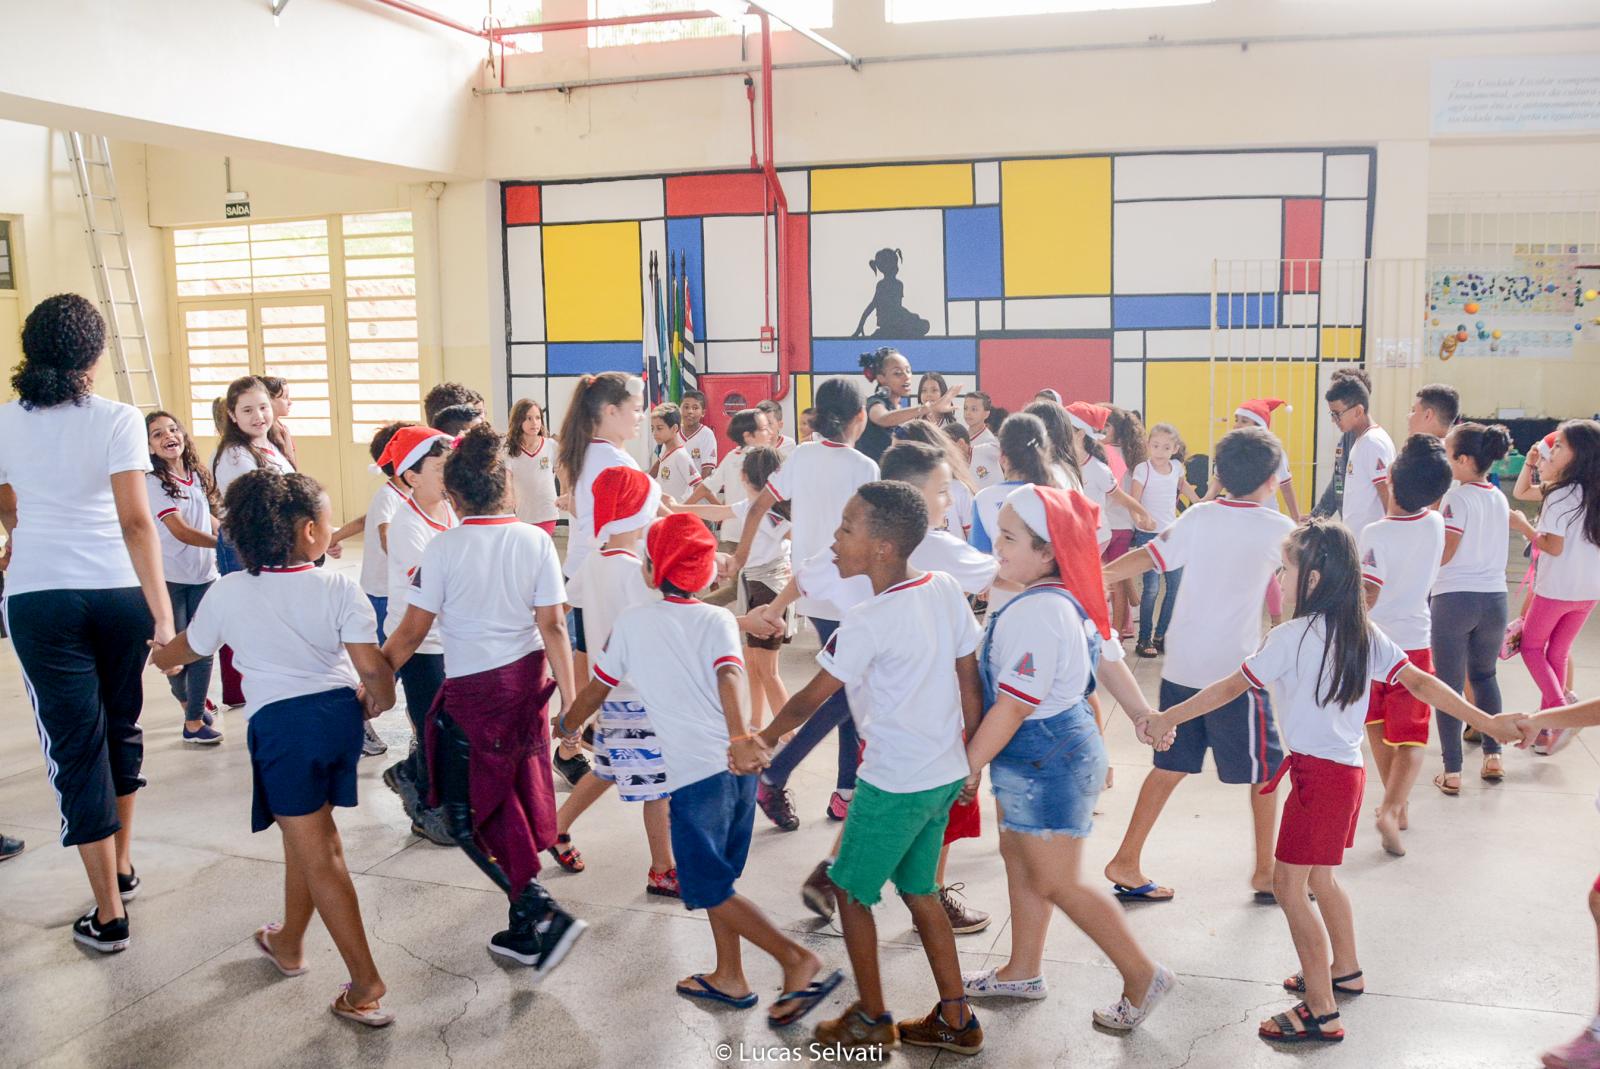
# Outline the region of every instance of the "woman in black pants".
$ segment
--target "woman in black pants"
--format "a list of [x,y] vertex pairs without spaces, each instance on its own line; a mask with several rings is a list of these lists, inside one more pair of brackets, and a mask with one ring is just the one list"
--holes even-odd
[[138,891],[129,851],[135,792],[142,786],[141,679],[151,639],[162,645],[175,635],[155,524],[149,508],[144,475],[151,468],[142,418],[134,407],[94,396],[95,373],[104,348],[104,323],[95,308],[81,296],[65,294],[43,300],[28,316],[22,335],[24,358],[10,381],[19,399],[0,407],[0,522],[7,531],[5,617],[33,708],[50,781],[61,813],[61,844],[78,847],[96,904],[73,924],[74,939],[102,952],[124,949],[130,941],[124,902]]

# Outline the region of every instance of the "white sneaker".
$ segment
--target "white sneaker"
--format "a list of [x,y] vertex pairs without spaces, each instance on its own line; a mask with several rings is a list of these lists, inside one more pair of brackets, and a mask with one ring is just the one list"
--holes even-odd
[[1046,998],[1048,993],[1046,981],[1042,975],[1022,980],[1002,980],[997,977],[998,966],[979,972],[962,973],[963,993],[970,998],[983,998],[998,997],[1037,1000]]
[[380,755],[388,751],[388,746],[377,733],[370,721],[365,721],[364,726],[364,736],[362,752],[364,757]]
[[1108,1029],[1125,1032],[1132,1031],[1147,1019],[1161,999],[1175,986],[1176,980],[1174,974],[1164,966],[1158,964],[1156,972],[1145,994],[1141,1005],[1136,1007],[1124,996],[1107,1009],[1093,1011],[1093,1018],[1096,1024]]

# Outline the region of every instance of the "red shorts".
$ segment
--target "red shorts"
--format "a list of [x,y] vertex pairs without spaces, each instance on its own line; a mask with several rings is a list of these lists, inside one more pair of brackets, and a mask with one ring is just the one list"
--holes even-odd
[[[970,803],[964,804],[958,801],[952,803],[943,839],[945,845],[961,839],[977,838],[981,837],[981,814],[977,798]],[[858,764],[864,753],[866,746],[864,741],[858,744]]]
[[543,521],[534,523],[533,525],[545,531],[545,533],[553,537],[556,533],[557,521],[552,519],[551,521]]
[[1131,550],[1134,534],[1133,529],[1113,529],[1109,542],[1103,551],[1102,558],[1106,564],[1114,561]]
[[[1416,698],[1400,683],[1389,684],[1374,682],[1371,687],[1366,721],[1367,725],[1383,723],[1383,741],[1390,746],[1425,746],[1428,742],[1432,710],[1426,703]],[[1411,664],[1425,672],[1433,673],[1431,648],[1405,651]]]
[[1286,758],[1291,789],[1284,805],[1275,854],[1276,860],[1289,864],[1312,866],[1336,866],[1341,864],[1344,851],[1353,846],[1365,781],[1365,766],[1351,766],[1308,755],[1294,754]]

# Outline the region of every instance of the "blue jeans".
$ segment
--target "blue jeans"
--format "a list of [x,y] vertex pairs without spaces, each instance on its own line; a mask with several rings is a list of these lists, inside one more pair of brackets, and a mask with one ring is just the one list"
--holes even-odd
[[[851,790],[855,788],[859,749],[859,738],[851,714],[844,688],[840,688],[817,709],[796,732],[791,741],[779,750],[761,777],[764,782],[776,788],[783,788],[798,765],[834,728],[839,729],[836,789]],[[820,642],[825,645],[839,625],[837,621],[812,618],[812,623],[818,634]]]
[[376,615],[378,645],[382,645],[386,642],[385,621],[388,598],[375,596],[368,594],[367,597]]
[[[1163,573],[1153,568],[1142,575],[1137,645],[1144,646],[1152,642],[1152,622],[1155,636],[1164,637],[1171,619],[1182,577],[1182,568]],[[1133,546],[1137,548],[1154,540],[1156,534],[1135,530]],[[1158,622],[1155,607],[1163,576],[1166,581],[1166,595],[1162,602]]]

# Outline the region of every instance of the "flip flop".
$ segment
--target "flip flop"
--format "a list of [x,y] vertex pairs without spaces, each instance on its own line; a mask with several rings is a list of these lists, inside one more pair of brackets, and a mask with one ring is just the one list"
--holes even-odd
[[[1123,901],[1163,902],[1172,900],[1175,896],[1175,892],[1170,889],[1160,887],[1156,882],[1150,881],[1138,887],[1130,887],[1113,882],[1113,889],[1115,897]],[[1166,890],[1168,894],[1162,895],[1154,892]]]
[[787,1002],[797,1002],[799,1007],[782,1014],[768,1014],[769,1024],[775,1027],[784,1027],[798,1022],[838,987],[844,978],[841,970],[835,970],[821,981],[812,982],[805,988],[780,994],[774,1002],[774,1006]]
[[[1257,890],[1253,892],[1254,901],[1258,904],[1269,905],[1277,905],[1278,901],[1274,892]],[[1309,901],[1315,902],[1317,897],[1314,893],[1308,892],[1307,897]]]
[[680,985],[675,988],[676,992],[683,997],[724,1004],[739,1009],[745,1009],[755,1006],[759,1000],[757,995],[753,992],[738,998],[728,995],[714,987],[705,979],[703,974],[695,974],[689,979],[698,986],[698,990]]
[[285,977],[295,977],[305,974],[308,970],[308,965],[292,969],[284,966],[271,947],[268,936],[281,930],[281,924],[277,922],[271,922],[257,929],[254,935],[254,942],[261,954],[265,956],[277,969]]
[[345,984],[336,998],[330,1005],[330,1010],[337,1016],[373,1028],[381,1028],[392,1024],[395,1019],[394,1014],[381,1010],[377,1003],[373,1003],[369,1009],[362,1009],[349,1002],[349,984]]

